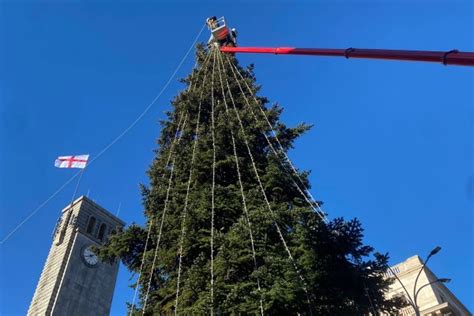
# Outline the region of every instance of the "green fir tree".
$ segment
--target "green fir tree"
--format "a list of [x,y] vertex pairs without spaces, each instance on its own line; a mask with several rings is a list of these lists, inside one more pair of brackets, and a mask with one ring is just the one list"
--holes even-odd
[[[188,86],[172,101],[173,109],[161,123],[162,127],[155,158],[148,171],[150,184],[142,187],[144,211],[147,221],[145,228],[134,224],[112,236],[106,246],[98,250],[102,260],[120,259],[129,270],[139,275],[137,302],[131,313],[141,315],[145,306],[145,315],[164,315],[174,313],[178,301],[178,313],[187,315],[216,314],[222,315],[253,314],[294,315],[367,315],[376,311],[392,311],[401,305],[399,301],[388,300],[383,297],[391,282],[383,277],[389,256],[376,253],[372,247],[363,244],[363,230],[357,218],[346,222],[340,218],[325,222],[317,209],[321,202],[310,202],[302,193],[309,186],[307,172],[298,171],[297,177],[285,156],[295,140],[311,127],[305,124],[290,128],[278,120],[283,109],[277,105],[269,106],[266,97],[254,97],[259,90],[252,67],[241,67],[234,56],[197,46],[197,66],[183,82]],[[179,273],[179,295],[176,299]]]

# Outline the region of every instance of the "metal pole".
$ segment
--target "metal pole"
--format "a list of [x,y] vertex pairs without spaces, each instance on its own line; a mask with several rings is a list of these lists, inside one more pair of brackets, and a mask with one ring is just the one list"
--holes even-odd
[[410,305],[414,308],[416,316],[419,316],[419,312],[417,307],[413,300],[408,291],[403,283],[394,272],[390,266],[388,266],[388,268],[391,272],[392,274],[398,281],[406,293],[409,301]]
[[441,247],[440,246],[436,246],[433,250],[431,250],[418,273],[415,280],[414,284],[413,293],[416,307],[417,307],[418,310],[418,306],[416,303],[417,283],[420,276],[430,258],[434,255],[438,253],[441,249]]
[[417,283],[420,276],[422,272],[423,271],[426,264],[431,257],[431,253],[424,262],[416,277],[414,284],[413,292],[414,302],[418,309],[418,305],[416,303],[416,297],[418,292],[417,291]]
[[83,175],[85,170],[85,168],[84,168],[80,171],[80,175],[77,183],[73,194],[72,197],[71,204],[71,208],[72,208],[74,201],[76,195],[81,181]]
[[417,298],[420,291],[424,288],[432,284],[437,283],[443,283],[450,280],[451,279],[437,279],[435,280],[430,282],[420,287],[416,292],[414,298],[414,302],[416,306],[417,304]]
[[378,315],[371,298],[370,295],[369,291],[364,281],[364,289],[367,297],[369,301],[370,305],[371,308],[373,313],[375,313],[372,315],[376,316]]
[[380,49],[363,49],[355,48],[339,49],[317,48],[272,47],[230,47],[224,46],[219,48],[221,52],[232,53],[257,53],[295,55],[305,55],[326,56],[352,58],[371,59],[397,60],[404,61],[417,61],[441,63],[445,65],[474,66],[474,52],[461,52],[457,50],[441,51],[396,50]]

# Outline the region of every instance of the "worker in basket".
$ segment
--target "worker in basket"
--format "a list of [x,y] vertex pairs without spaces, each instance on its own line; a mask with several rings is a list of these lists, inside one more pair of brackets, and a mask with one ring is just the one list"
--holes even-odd
[[217,28],[218,25],[216,16],[211,16],[213,17],[210,17],[206,19],[206,23],[209,29],[212,30],[216,28]]
[[213,16],[206,19],[206,23],[208,28],[211,32],[211,36],[208,42],[208,45],[215,43],[219,46],[230,46],[234,47],[238,45],[236,45],[236,40],[237,32],[234,27],[231,31],[227,26],[224,17],[219,18],[219,19]]

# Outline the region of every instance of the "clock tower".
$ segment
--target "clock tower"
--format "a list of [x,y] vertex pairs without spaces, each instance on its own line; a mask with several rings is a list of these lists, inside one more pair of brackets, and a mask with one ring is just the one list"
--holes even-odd
[[92,247],[104,243],[110,234],[123,227],[125,223],[85,196],[82,196],[63,209],[53,234],[53,243],[29,308],[28,315],[78,315],[85,316],[92,315],[96,316],[109,315],[118,269],[118,261],[112,264],[101,262],[94,252]]

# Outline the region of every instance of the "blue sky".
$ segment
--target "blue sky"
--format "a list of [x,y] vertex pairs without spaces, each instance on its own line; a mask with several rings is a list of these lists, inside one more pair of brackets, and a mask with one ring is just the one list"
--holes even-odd
[[[299,3],[276,1],[261,2],[151,1],[130,2],[54,1],[48,2],[7,0],[0,4],[0,232],[1,238],[67,180],[74,171],[55,169],[52,164],[57,155],[90,153],[93,157],[128,125],[156,95],[176,66],[208,15],[224,15],[239,32],[239,44],[245,46],[346,47],[474,51],[474,9],[471,1],[305,1]],[[393,265],[415,254],[424,255],[437,244],[444,248],[429,264],[437,276],[453,278],[449,287],[470,310],[474,310],[473,241],[473,69],[420,63],[355,60],[298,56],[241,55],[241,63],[255,63],[258,82],[263,85],[262,94],[284,106],[283,121],[290,125],[305,121],[316,126],[298,141],[290,156],[298,167],[311,170],[312,194],[325,202],[325,209],[331,216],[358,217],[364,224],[367,242],[382,252],[389,252]],[[176,80],[139,124],[86,171],[79,190],[112,212],[121,204],[120,217],[128,223],[143,222],[138,183],[147,183],[145,172],[151,161],[160,127],[157,123],[182,85]],[[0,314],[5,315],[22,315],[26,312],[51,244],[51,233],[60,211],[70,201],[74,188],[72,183],[0,247]],[[123,266],[119,273],[111,315],[122,315],[133,294],[129,288],[129,274]],[[195,63],[190,57],[177,75],[185,76]]]

